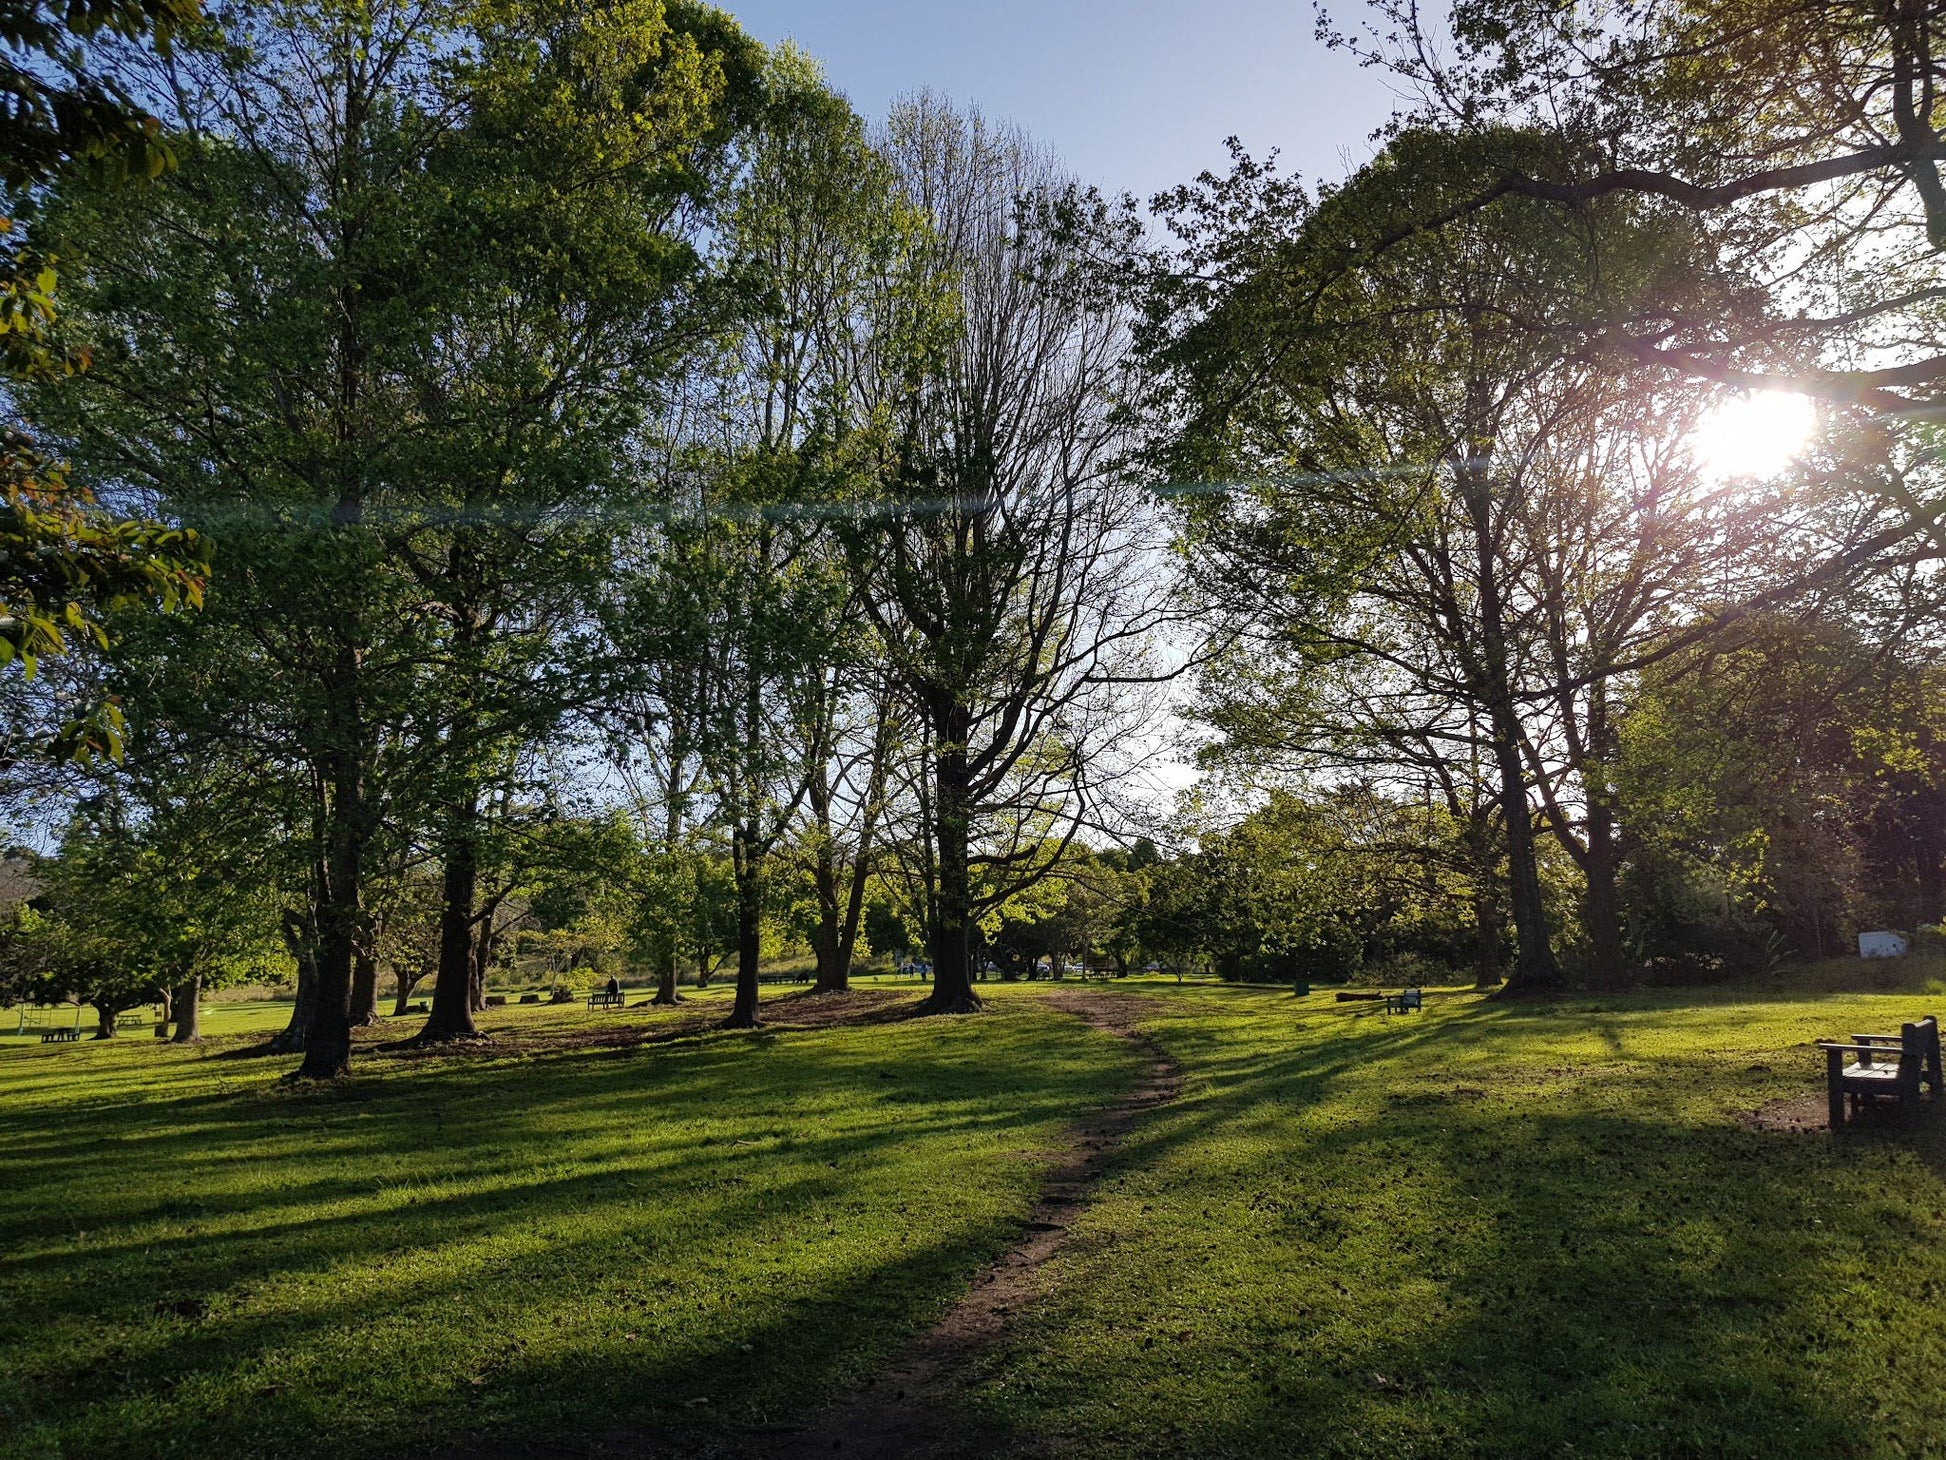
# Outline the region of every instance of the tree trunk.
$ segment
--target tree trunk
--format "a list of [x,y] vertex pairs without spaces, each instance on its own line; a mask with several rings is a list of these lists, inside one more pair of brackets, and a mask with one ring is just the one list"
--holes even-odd
[[1627,979],[1617,886],[1618,862],[1613,813],[1605,797],[1589,792],[1587,812],[1587,852],[1584,868],[1585,886],[1582,915],[1590,941],[1590,979],[1597,987],[1609,989],[1620,987]]
[[652,1002],[657,1005],[674,1005],[679,1002],[677,953],[673,942],[659,958],[658,984]]
[[762,901],[761,861],[755,848],[754,840],[745,826],[740,825],[734,829],[737,903],[737,964],[736,987],[732,1011],[723,1025],[727,1028],[753,1028],[757,1023]]
[[1471,897],[1474,943],[1473,964],[1476,989],[1496,988],[1501,980],[1503,914],[1493,871],[1480,874]]
[[967,729],[955,725],[956,734],[942,734],[937,745],[934,770],[937,885],[932,938],[933,989],[921,1007],[927,1013],[965,1013],[980,1010],[981,1001],[971,984],[971,899],[969,849],[971,813],[966,757]]
[[[807,790],[815,847],[812,871],[813,888],[818,910],[817,924],[812,937],[815,960],[814,993],[841,992],[848,988],[848,969],[840,961],[840,876],[830,812],[831,795],[825,768],[821,762],[815,765]],[[813,755],[820,754],[820,748],[814,744]]]
[[175,1015],[174,1043],[200,1043],[199,1007],[200,1003],[200,975],[192,975],[174,989],[171,1002]]
[[436,965],[429,962],[423,963],[409,971],[403,963],[395,962],[393,966],[395,981],[395,998],[394,1017],[401,1017],[408,1013],[411,997],[418,984],[431,975]]
[[474,907],[477,891],[477,852],[474,831],[478,812],[476,799],[468,799],[456,812],[448,834],[445,852],[439,952],[431,1010],[425,1025],[414,1038],[421,1043],[478,1037],[474,1018]]
[[871,828],[869,820],[863,832],[852,868],[847,904],[839,935],[838,964],[848,984],[849,969],[854,961],[861,921],[866,886],[870,871],[869,838]]
[[362,905],[363,854],[368,833],[364,773],[365,732],[358,696],[362,667],[353,630],[346,628],[326,691],[329,701],[330,748],[325,758],[330,796],[325,818],[325,873],[317,910],[319,943],[316,986],[302,1063],[292,1076],[298,1079],[337,1079],[348,1073],[351,1041],[350,998],[356,949],[366,934]]
[[360,939],[355,955],[348,1017],[351,1028],[370,1027],[378,1022],[377,991],[378,969],[369,938]]
[[486,984],[495,951],[495,919],[498,904],[496,900],[488,903],[481,911],[474,940],[472,983],[473,1012],[478,1013],[486,1008]]
[[158,1039],[168,1039],[170,1031],[170,1025],[175,1011],[173,1002],[169,989],[160,990],[159,996],[163,1012],[154,1029],[154,1037]]
[[813,883],[818,906],[818,922],[813,937],[815,960],[814,993],[841,992],[848,988],[848,966],[841,956],[841,927],[842,917],[838,869],[833,845],[828,832],[819,841],[813,868]]
[[109,1039],[115,1037],[119,1009],[109,1004],[98,1002],[92,1003],[98,1014],[98,1026],[94,1039]]
[[1485,681],[1476,686],[1487,710],[1489,737],[1499,781],[1497,790],[1507,839],[1510,909],[1516,930],[1517,954],[1515,970],[1502,991],[1511,996],[1556,992],[1563,982],[1549,940],[1527,793],[1519,723],[1514,705],[1510,659],[1498,573],[1486,440],[1469,443],[1469,456],[1454,462],[1455,476],[1461,485],[1474,538],[1481,641],[1479,671]]
[[317,984],[315,941],[312,923],[287,909],[283,914],[282,931],[286,946],[297,968],[297,976],[293,1010],[285,1029],[269,1043],[271,1050],[278,1053],[300,1052],[305,1048]]

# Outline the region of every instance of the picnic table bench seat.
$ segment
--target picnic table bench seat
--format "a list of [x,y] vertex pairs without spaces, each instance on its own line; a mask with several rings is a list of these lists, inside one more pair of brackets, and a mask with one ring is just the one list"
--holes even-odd
[[1896,1098],[1905,1114],[1917,1108],[1923,1086],[1937,1100],[1942,1090],[1941,1049],[1937,1019],[1929,1016],[1917,1022],[1904,1024],[1899,1034],[1851,1034],[1848,1039],[1819,1041],[1817,1046],[1826,1053],[1828,1108],[1831,1127],[1837,1129],[1880,1097]]

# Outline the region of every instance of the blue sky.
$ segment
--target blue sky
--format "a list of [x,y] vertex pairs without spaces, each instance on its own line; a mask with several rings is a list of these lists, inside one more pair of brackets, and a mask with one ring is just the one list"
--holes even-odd
[[717,0],[763,42],[792,38],[825,64],[829,78],[868,117],[879,117],[895,96],[926,87],[1018,123],[1058,152],[1077,176],[1110,190],[1148,194],[1224,164],[1223,138],[1234,133],[1258,155],[1280,147],[1287,166],[1310,178],[1336,178],[1370,154],[1369,136],[1394,102],[1382,78],[1318,44],[1308,0],[987,0],[983,3],[911,0]]

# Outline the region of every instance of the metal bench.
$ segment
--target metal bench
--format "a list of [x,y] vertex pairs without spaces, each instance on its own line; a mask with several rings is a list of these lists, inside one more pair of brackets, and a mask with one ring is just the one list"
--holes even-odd
[[1936,1018],[1929,1016],[1917,1022],[1903,1024],[1899,1035],[1853,1034],[1846,1040],[1818,1041],[1818,1047],[1826,1053],[1828,1106],[1830,1126],[1835,1130],[1880,1098],[1896,1098],[1903,1113],[1910,1114],[1917,1108],[1923,1085],[1936,1100],[1942,1089],[1940,1037]]

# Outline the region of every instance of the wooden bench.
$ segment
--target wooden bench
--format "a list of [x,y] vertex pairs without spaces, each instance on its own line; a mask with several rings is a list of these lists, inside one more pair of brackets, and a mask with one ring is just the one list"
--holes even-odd
[[1902,1112],[1910,1114],[1920,1101],[1922,1084],[1937,1100],[1942,1088],[1940,1035],[1936,1018],[1929,1016],[1915,1023],[1905,1023],[1898,1035],[1854,1034],[1844,1041],[1818,1041],[1818,1046],[1826,1053],[1829,1121],[1833,1130],[1844,1126],[1848,1114],[1855,1117],[1871,1102],[1884,1096],[1898,1099]]
[[619,991],[611,993],[604,989],[592,992],[587,1001],[588,1008],[622,1008],[625,996]]
[[79,1035],[78,1029],[71,1027],[43,1030],[41,1036],[41,1043],[46,1044],[60,1042],[73,1042],[77,1040]]
[[1423,1011],[1423,992],[1417,988],[1406,988],[1395,994],[1385,995],[1385,1011],[1387,1015]]

